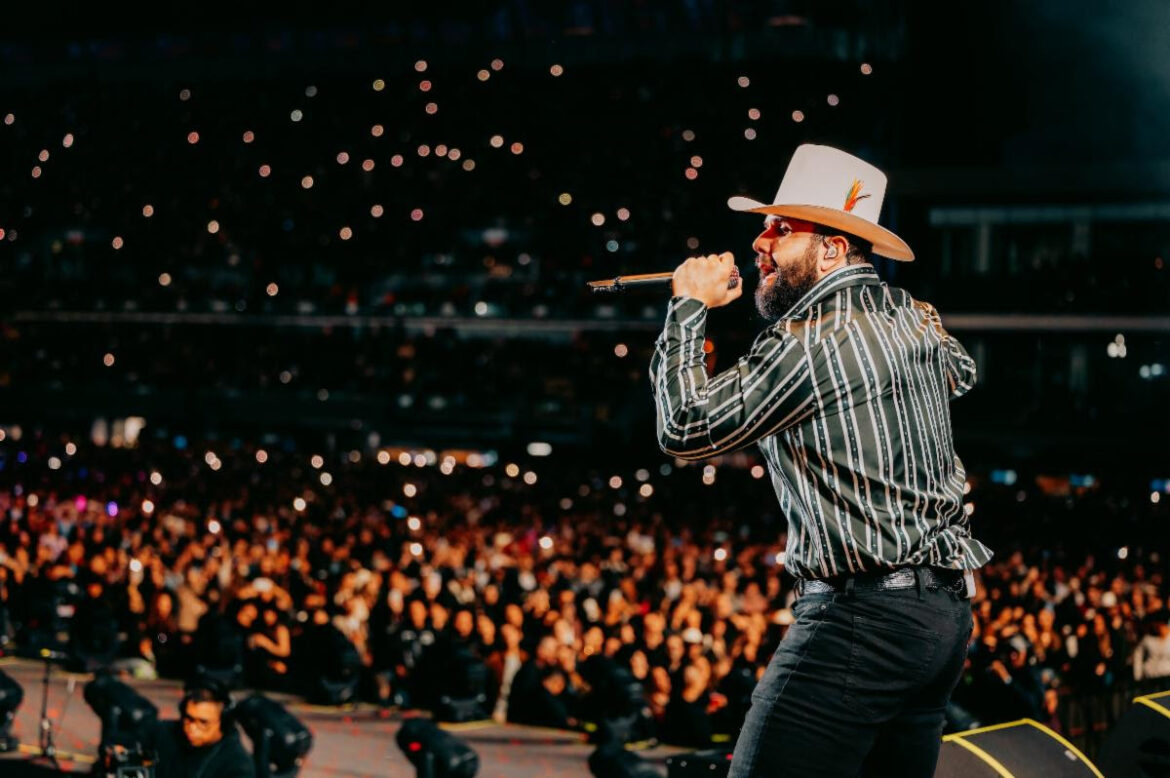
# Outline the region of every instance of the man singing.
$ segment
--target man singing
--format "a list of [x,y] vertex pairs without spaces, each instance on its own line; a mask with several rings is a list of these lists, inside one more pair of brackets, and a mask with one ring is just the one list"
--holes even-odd
[[757,686],[732,759],[731,776],[933,776],[947,701],[960,676],[972,625],[973,571],[989,561],[993,552],[971,536],[963,503],[965,471],[954,451],[948,402],[973,388],[976,365],[957,340],[945,331],[935,308],[881,282],[868,260],[871,253],[908,262],[915,256],[903,240],[877,224],[887,177],[868,163],[828,146],[802,145],[796,150],[772,205],[736,196],[727,203],[734,210],[765,214],[764,230],[752,243],[761,277],[755,295],[757,309],[771,324],[733,367],[709,379],[703,362],[707,310],[738,300],[743,285],[728,288],[734,266],[731,253],[688,259],[674,271],[672,298],[651,365],[659,442],[664,453],[697,461],[758,443],[788,525],[786,567],[798,579],[794,621]]

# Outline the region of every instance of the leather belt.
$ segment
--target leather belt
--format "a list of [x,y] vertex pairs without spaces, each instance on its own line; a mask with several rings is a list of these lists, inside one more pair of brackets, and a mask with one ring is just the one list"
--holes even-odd
[[917,578],[921,576],[923,587],[940,588],[957,592],[964,592],[966,587],[962,571],[922,566],[920,567],[906,567],[884,574],[865,573],[856,575],[825,579],[802,579],[799,583],[799,594],[839,593],[848,591],[848,582],[853,581],[853,591],[894,590],[914,588],[918,585]]

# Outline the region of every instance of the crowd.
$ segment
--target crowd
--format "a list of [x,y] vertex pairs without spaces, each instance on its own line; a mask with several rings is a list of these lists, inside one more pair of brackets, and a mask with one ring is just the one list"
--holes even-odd
[[[240,685],[298,690],[313,700],[337,703],[362,698],[383,704],[430,708],[451,717],[490,717],[576,729],[632,716],[626,731],[689,745],[707,745],[715,734],[735,735],[759,675],[792,620],[793,584],[784,567],[785,528],[765,481],[728,462],[703,479],[699,467],[662,466],[630,473],[500,462],[490,467],[383,465],[369,452],[341,452],[313,459],[292,451],[220,451],[216,469],[204,457],[144,440],[139,450],[115,450],[83,445],[54,470],[43,461],[60,442],[26,436],[18,446],[6,441],[0,461],[0,612],[10,650],[62,647],[82,669],[109,665],[137,675],[185,676],[197,668]],[[1131,499],[1098,483],[1094,488],[1044,477],[1012,487],[973,477],[974,528],[998,553],[980,574],[970,658],[950,713],[953,727],[1031,716],[1061,729],[1063,700],[1170,674],[1170,640],[1158,524],[1165,512],[1147,491]]]
[[[759,222],[724,208],[728,195],[769,193],[794,146],[811,138],[843,147],[896,172],[897,118],[875,127],[868,119],[883,112],[898,82],[882,69],[863,75],[859,62],[700,63],[631,69],[623,64],[574,65],[488,56],[476,66],[423,55],[393,67],[217,79],[161,78],[144,83],[11,90],[0,95],[0,140],[10,152],[0,169],[0,300],[19,310],[232,314],[303,314],[600,319],[645,317],[646,297],[600,297],[587,291],[586,280],[669,269],[688,255],[733,250],[751,274],[750,244]],[[923,204],[898,188],[895,172],[887,208],[924,261],[908,267],[886,262],[880,268],[948,312],[1157,312],[1166,304],[1165,231],[1158,222],[1089,223],[1075,242],[1071,225],[996,225],[980,239],[976,227],[932,227]],[[947,191],[929,197],[929,208],[946,202]]]

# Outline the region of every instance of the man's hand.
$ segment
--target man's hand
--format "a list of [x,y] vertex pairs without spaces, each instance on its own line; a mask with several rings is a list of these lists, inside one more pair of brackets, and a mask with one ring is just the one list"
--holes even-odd
[[672,282],[674,295],[694,298],[702,302],[709,308],[721,307],[739,298],[743,294],[742,281],[733,288],[728,290],[728,284],[735,267],[733,253],[725,252],[721,254],[689,258],[674,271]]

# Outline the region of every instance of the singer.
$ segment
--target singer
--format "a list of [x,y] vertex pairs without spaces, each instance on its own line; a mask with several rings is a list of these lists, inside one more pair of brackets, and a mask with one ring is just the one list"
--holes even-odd
[[761,277],[755,290],[756,308],[770,324],[736,365],[711,378],[706,374],[703,349],[707,311],[739,299],[743,284],[727,288],[734,260],[730,253],[686,259],[673,273],[673,293],[651,365],[659,444],[666,454],[697,461],[757,443],[765,460],[787,525],[786,567],[797,579],[796,617],[758,684],[732,759],[730,776],[933,776],[947,703],[960,676],[972,628],[969,599],[974,590],[973,572],[991,559],[992,551],[972,537],[963,502],[965,471],[954,450],[948,402],[967,393],[975,383],[975,364],[959,342],[944,329],[935,308],[881,281],[869,261],[870,253],[908,262],[915,257],[904,241],[877,223],[887,183],[883,172],[850,154],[825,146],[800,145],[771,204],[734,196],[731,209],[765,215],[764,228],[752,243]]

